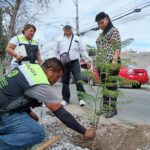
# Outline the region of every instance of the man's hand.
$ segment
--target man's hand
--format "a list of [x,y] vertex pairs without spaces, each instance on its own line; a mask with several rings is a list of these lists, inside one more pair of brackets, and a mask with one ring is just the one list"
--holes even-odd
[[91,129],[86,129],[86,131],[84,135],[84,137],[89,138],[87,139],[91,139],[94,138],[96,133],[96,129],[94,128],[89,128]]
[[91,67],[91,62],[88,62],[87,65],[87,69],[90,69]]
[[38,122],[39,120],[38,116],[33,112],[31,111],[29,114],[31,118]]
[[92,72],[94,67],[93,66],[93,62],[91,61],[90,60],[87,64],[87,69],[91,70]]

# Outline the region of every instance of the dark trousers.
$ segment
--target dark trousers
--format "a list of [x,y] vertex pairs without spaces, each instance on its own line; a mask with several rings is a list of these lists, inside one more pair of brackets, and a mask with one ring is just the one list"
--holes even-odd
[[64,75],[62,77],[62,83],[63,87],[62,88],[62,92],[63,100],[67,101],[68,102],[69,102],[71,94],[70,93],[69,83],[70,79],[70,74],[72,73],[76,86],[78,93],[79,91],[78,96],[78,100],[82,99],[81,97],[81,93],[79,92],[85,92],[83,85],[83,84],[78,82],[80,79],[81,81],[81,71],[79,61],[78,59],[71,61],[70,63],[66,65],[66,69]]
[[[112,97],[105,95],[103,95],[103,106],[104,110],[116,110],[117,96],[116,97]],[[109,78],[109,76],[117,76],[119,72],[119,69],[121,68],[117,67],[115,68],[114,68],[107,70],[107,78]],[[102,83],[105,84],[110,83],[106,78],[106,70],[99,70],[99,72],[100,78]],[[111,91],[117,91],[118,87],[117,89],[117,81],[111,81],[112,85],[110,86],[105,86],[105,88]]]

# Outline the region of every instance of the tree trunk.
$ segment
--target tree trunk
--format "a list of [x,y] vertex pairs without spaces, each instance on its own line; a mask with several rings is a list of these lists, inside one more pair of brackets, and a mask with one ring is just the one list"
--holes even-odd
[[[22,0],[16,0],[15,3],[15,5],[11,5],[11,8],[12,10],[10,14],[10,21],[8,29],[8,42],[14,35],[15,37],[15,32],[16,20],[19,8],[21,4]],[[12,58],[7,52],[6,55],[4,62],[6,70],[6,72],[9,72],[11,68],[11,62]]]
[[8,40],[9,40],[15,35],[15,31],[16,19],[19,8],[22,0],[16,0],[16,2],[14,6],[12,8],[12,12],[10,17],[10,21],[8,33]]

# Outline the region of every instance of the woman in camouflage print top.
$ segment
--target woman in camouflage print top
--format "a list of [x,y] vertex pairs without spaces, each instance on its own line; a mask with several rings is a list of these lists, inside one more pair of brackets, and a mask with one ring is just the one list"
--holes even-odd
[[[102,31],[98,37],[96,41],[97,47],[98,48],[96,56],[96,63],[100,74],[101,82],[104,83],[108,82],[106,79],[106,72],[104,69],[102,72],[102,65],[103,67],[107,64],[112,64],[113,68],[112,66],[113,69],[110,69],[108,70],[109,74],[107,74],[107,79],[109,75],[110,76],[117,76],[119,71],[118,67],[116,67],[118,63],[120,60],[119,56],[121,48],[121,41],[119,32],[113,25],[109,17],[106,13],[102,12],[100,12],[100,13],[96,15],[95,21],[97,22],[99,27]],[[108,97],[107,95],[103,95],[103,107],[106,112],[107,112],[105,116],[106,118],[110,118],[117,114],[116,104],[117,98],[118,97]],[[113,85],[106,88],[109,90],[114,91],[118,90],[117,89],[117,85],[116,82],[113,82]],[[114,68],[117,68],[117,70],[115,69]]]

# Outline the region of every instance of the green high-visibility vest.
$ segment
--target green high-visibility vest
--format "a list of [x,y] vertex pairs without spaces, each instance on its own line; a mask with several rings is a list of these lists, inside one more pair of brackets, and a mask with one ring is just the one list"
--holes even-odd
[[20,71],[21,71],[28,82],[30,86],[38,84],[49,84],[49,83],[48,79],[43,70],[40,66],[41,65],[35,64],[25,64],[23,65],[22,65],[18,67]]
[[[21,65],[8,73],[7,75],[1,78],[0,79],[0,111],[1,109],[4,113],[5,112],[9,110],[18,109],[19,107],[23,108],[24,105],[23,104],[22,99],[19,99],[24,96],[25,91],[29,89],[33,86],[38,85],[36,86],[45,84],[50,85],[50,84],[46,75],[40,65],[36,64],[23,64],[25,65]],[[35,100],[30,101],[26,100],[25,107],[30,103],[29,107],[30,106],[34,107],[36,103],[36,107],[38,102]]]
[[32,40],[28,40],[24,37],[26,36],[20,35],[18,36],[17,37],[20,45],[21,44],[29,44],[30,43],[32,45],[38,45],[38,42],[37,41],[33,39]]

